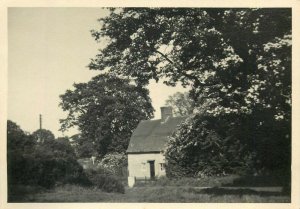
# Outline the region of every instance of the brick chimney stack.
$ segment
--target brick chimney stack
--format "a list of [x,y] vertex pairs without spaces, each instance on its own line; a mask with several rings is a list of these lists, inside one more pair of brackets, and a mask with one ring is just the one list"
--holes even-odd
[[168,119],[167,118],[171,117],[169,118],[173,117],[172,108],[173,107],[167,106],[163,106],[165,107],[161,107],[161,116],[162,122],[164,122]]

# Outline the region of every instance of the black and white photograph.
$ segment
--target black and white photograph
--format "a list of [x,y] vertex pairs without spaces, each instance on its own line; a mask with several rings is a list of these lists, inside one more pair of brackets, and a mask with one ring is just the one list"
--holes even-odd
[[177,7],[170,5],[162,7],[7,7],[7,65],[6,152],[5,156],[6,172],[7,203],[292,203],[292,102],[292,25],[292,7]]

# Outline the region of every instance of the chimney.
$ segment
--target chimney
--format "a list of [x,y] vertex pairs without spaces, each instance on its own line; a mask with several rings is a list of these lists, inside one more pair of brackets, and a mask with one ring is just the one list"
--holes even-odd
[[172,111],[172,107],[168,106],[163,106],[165,107],[161,107],[161,118],[162,122],[165,122],[166,121],[168,117],[173,117]]

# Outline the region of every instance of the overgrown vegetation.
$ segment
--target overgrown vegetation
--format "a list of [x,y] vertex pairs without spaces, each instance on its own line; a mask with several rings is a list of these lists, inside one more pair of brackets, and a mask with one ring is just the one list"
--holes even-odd
[[87,174],[88,178],[94,187],[96,187],[96,188],[106,192],[111,192],[124,193],[124,186],[121,181],[120,181],[118,176],[113,175],[113,174],[106,170],[99,169],[95,170],[91,169],[90,170],[86,170],[85,173]]
[[97,166],[99,170],[100,169],[101,169],[105,170],[111,174],[120,177],[127,177],[127,168],[128,164],[127,159],[127,155],[124,153],[112,153],[105,155],[99,162]]
[[127,171],[127,156],[123,153],[112,153],[106,155],[89,168],[84,171],[90,181],[92,186],[103,191],[107,192],[111,192],[124,193],[124,187],[127,183],[127,173],[123,170]]
[[41,186],[47,188],[53,187],[54,185],[70,183],[79,184],[88,184],[88,181],[84,173],[82,168],[78,163],[73,149],[70,145],[67,139],[58,139],[58,140],[47,138],[43,138],[42,142],[38,142],[34,136],[24,133],[18,125],[11,121],[8,121],[7,136],[8,146],[7,144],[8,156],[8,181],[9,189],[11,185],[30,185]]
[[203,116],[196,115],[187,120],[174,134],[170,139],[166,152],[166,156],[168,161],[168,175],[172,177],[191,176],[196,177],[216,175],[222,175],[235,173],[240,174],[267,174],[271,172],[279,172],[283,175],[284,170],[288,176],[290,164],[289,140],[286,138],[289,131],[289,127],[284,127],[282,122],[278,121],[271,124],[264,124],[257,126],[253,122],[259,120],[254,116],[236,118],[235,122],[231,122],[231,118]]
[[34,194],[63,185],[70,184],[87,187],[100,189],[107,192],[124,192],[124,187],[120,181],[115,177],[114,177],[109,169],[102,172],[100,170],[94,171],[84,171],[82,167],[77,161],[76,155],[67,138],[62,138],[54,139],[53,134],[49,131],[39,130],[32,135],[23,131],[17,124],[11,121],[7,121],[7,130],[8,172],[8,201],[14,201],[23,195]]
[[[219,176],[231,174],[248,175],[253,175],[257,176],[264,175],[272,175],[281,176],[280,184],[290,191],[290,142],[287,138],[289,131],[289,127],[284,127],[281,121],[256,126],[253,122],[258,120],[254,117],[238,117],[234,123],[230,123],[230,118],[214,117],[200,117],[196,115],[187,120],[174,134],[170,139],[166,150],[167,166],[167,175],[172,178],[179,178],[188,176],[199,178],[207,176]],[[235,126],[239,124],[239,129]]]

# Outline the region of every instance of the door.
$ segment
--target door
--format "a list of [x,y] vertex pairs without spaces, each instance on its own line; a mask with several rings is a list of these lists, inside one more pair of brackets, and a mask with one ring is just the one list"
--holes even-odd
[[150,178],[153,179],[155,178],[155,170],[154,161],[148,161],[150,166]]

